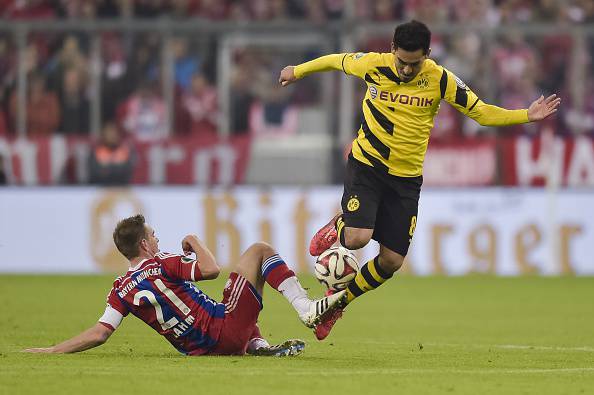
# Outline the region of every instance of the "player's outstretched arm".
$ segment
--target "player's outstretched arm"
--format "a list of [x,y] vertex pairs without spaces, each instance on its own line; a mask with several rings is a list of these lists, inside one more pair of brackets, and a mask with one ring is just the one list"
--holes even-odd
[[73,353],[87,350],[101,345],[105,343],[114,331],[99,323],[76,336],[52,347],[44,348],[32,348],[24,350],[24,352],[35,353]]
[[279,78],[279,82],[282,86],[286,86],[312,73],[336,70],[343,70],[343,61],[346,55],[347,54],[332,54],[330,55],[326,55],[296,66],[289,65],[282,69]]
[[557,111],[561,101],[561,98],[556,97],[556,94],[553,94],[545,99],[543,95],[532,103],[531,104],[528,109],[528,118],[530,122],[539,121],[545,119]]
[[196,235],[186,235],[182,241],[182,249],[186,254],[192,252],[196,254],[198,265],[201,275],[201,279],[205,280],[217,278],[220,273],[220,268],[216,262],[215,258],[211,251],[206,246]]

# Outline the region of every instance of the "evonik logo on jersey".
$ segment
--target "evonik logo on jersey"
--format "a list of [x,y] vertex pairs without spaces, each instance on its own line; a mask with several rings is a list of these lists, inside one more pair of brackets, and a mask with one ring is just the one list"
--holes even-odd
[[428,98],[415,96],[405,95],[402,94],[384,91],[380,91],[374,86],[369,86],[369,91],[371,98],[375,100],[379,97],[379,100],[392,102],[393,103],[398,103],[403,105],[407,105],[421,107],[428,107],[433,106],[434,98]]

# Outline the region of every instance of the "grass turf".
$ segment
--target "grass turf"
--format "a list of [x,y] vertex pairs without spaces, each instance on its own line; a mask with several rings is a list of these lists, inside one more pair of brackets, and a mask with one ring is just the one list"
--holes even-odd
[[[303,327],[286,301],[270,288],[266,289],[260,323],[263,333],[273,343],[289,338],[303,338],[308,344],[304,354],[296,358],[214,357],[188,357],[180,355],[163,339],[133,316],[128,317],[106,345],[80,354],[64,355],[23,354],[18,351],[27,347],[48,346],[72,336],[94,324],[103,311],[105,296],[114,278],[105,276],[0,276],[0,296],[2,303],[0,326],[0,393],[85,393],[178,393],[182,391],[209,394],[248,394],[377,393],[424,394],[443,393],[466,394],[569,394],[592,393],[594,381],[594,278],[554,278],[434,277],[430,278],[398,277],[352,304],[327,341],[317,342],[311,332]],[[200,284],[210,295],[220,298],[226,275],[218,280]],[[301,281],[319,295],[323,289],[310,276]]]

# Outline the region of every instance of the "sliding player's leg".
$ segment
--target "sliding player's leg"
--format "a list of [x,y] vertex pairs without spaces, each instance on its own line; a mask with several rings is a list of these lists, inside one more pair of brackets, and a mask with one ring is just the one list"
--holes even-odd
[[248,354],[256,356],[274,356],[278,357],[283,356],[295,356],[301,354],[306,346],[304,341],[297,339],[291,339],[275,345],[270,345],[266,339],[262,337],[258,326],[256,325],[248,343],[246,350]]
[[260,295],[262,295],[264,282],[282,294],[297,311],[302,322],[308,327],[312,327],[329,311],[333,309],[345,292],[316,300],[311,300],[295,275],[285,262],[270,245],[261,242],[253,244],[241,257],[236,272],[248,281]]

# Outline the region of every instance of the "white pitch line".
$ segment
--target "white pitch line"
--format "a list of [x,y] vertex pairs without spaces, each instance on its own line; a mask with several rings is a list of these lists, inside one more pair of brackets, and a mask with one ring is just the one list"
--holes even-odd
[[579,347],[570,347],[548,346],[541,346],[519,345],[511,345],[501,345],[497,346],[498,348],[511,349],[526,349],[543,350],[566,351],[575,351],[594,352],[594,348],[590,347],[583,346]]
[[491,368],[487,369],[440,369],[436,368],[432,369],[406,369],[408,368],[400,369],[396,368],[390,369],[348,369],[337,371],[330,371],[324,372],[316,371],[308,372],[300,371],[294,372],[288,371],[283,374],[298,376],[303,375],[310,375],[335,376],[339,375],[368,374],[382,374],[386,375],[399,374],[430,373],[465,374],[538,374],[561,373],[573,373],[594,372],[594,367],[580,367],[576,368],[544,368],[540,369],[536,368],[518,369],[495,369]]
[[[452,343],[432,343],[418,342],[424,346],[441,347],[450,347],[463,348],[467,347],[478,348],[493,348],[527,350],[537,350],[560,351],[594,352],[594,347],[586,346],[567,347],[557,346],[522,345],[504,344],[474,344]],[[417,347],[417,343],[409,343],[384,342],[369,340],[364,340],[356,342],[358,343],[378,344],[407,347],[408,346]]]
[[594,348],[586,346],[573,347],[551,346],[525,345],[501,344],[500,345],[494,344],[467,344],[445,343],[427,343],[424,345],[431,346],[461,347],[486,348],[517,349],[520,350],[536,350],[559,351],[569,351],[590,352],[594,352]]

